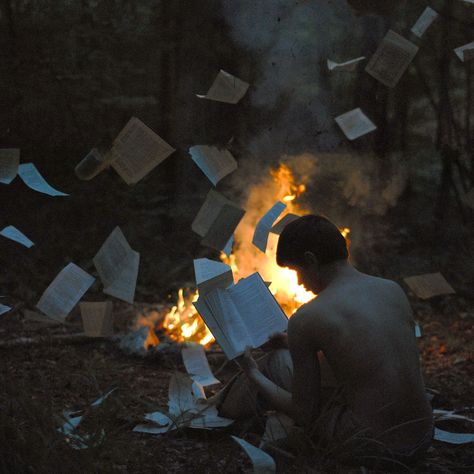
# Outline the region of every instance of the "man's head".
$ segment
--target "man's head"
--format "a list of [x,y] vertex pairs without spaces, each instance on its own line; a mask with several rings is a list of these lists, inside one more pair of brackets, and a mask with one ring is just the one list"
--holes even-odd
[[324,285],[321,279],[321,269],[328,264],[338,261],[345,261],[349,257],[345,239],[336,226],[325,217],[318,215],[306,215],[290,223],[285,227],[280,236],[277,249],[277,262],[280,266],[293,268],[297,271],[300,282],[308,289],[320,292]]

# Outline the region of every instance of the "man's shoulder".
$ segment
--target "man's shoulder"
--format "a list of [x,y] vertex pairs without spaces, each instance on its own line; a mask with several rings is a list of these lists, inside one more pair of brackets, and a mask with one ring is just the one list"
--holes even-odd
[[319,298],[316,298],[300,307],[294,315],[290,319],[290,323],[293,327],[305,329],[309,326],[315,326],[324,323],[326,316],[327,311],[325,302]]

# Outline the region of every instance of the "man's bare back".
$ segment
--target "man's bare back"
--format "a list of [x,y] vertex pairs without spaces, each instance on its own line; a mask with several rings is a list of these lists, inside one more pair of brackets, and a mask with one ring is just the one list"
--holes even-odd
[[[419,358],[415,340],[413,319],[410,307],[404,292],[395,282],[362,274],[349,265],[313,301],[304,306],[291,321],[289,332],[294,345],[303,343],[322,350],[339,384],[344,387],[344,394],[349,405],[358,419],[378,436],[387,433],[381,439],[394,447],[411,445],[420,441],[432,428],[431,409],[426,397],[420,370]],[[393,429],[401,424],[400,429]]]

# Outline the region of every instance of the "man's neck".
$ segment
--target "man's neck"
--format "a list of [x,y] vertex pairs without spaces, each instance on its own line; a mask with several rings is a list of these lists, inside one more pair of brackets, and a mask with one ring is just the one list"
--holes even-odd
[[320,280],[323,287],[326,288],[335,284],[344,279],[348,278],[352,278],[360,274],[347,260],[338,260],[321,266],[319,271],[320,273]]

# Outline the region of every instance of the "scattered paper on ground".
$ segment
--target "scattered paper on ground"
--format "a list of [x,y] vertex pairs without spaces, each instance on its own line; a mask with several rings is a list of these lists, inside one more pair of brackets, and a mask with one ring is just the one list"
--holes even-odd
[[292,213],[288,213],[273,226],[270,230],[271,233],[278,235],[280,235],[283,230],[289,223],[294,221],[301,217],[301,216]]
[[455,293],[455,291],[445,279],[441,273],[437,272],[438,273],[425,274],[403,278],[405,282],[416,295],[422,299],[427,299],[435,296]]
[[193,380],[203,386],[218,384],[220,381],[213,375],[206,356],[204,347],[199,344],[189,344],[182,349],[182,354],[183,362],[187,372],[191,378]]
[[335,118],[335,120],[345,135],[350,140],[354,140],[377,129],[376,125],[364,114],[360,108],[356,108]]
[[474,419],[468,417],[460,414],[453,410],[434,409],[433,412],[433,417],[434,417],[436,421],[449,420],[457,420],[461,421],[474,422]]
[[421,38],[434,21],[438,16],[438,13],[430,7],[426,7],[425,9],[411,29],[412,33]]
[[113,335],[113,317],[112,313],[113,305],[111,301],[105,301],[103,302],[82,302],[79,304],[81,312],[84,332],[86,336],[93,337],[105,337]]
[[253,465],[253,472],[256,474],[271,474],[276,472],[276,466],[275,462],[271,456],[262,450],[256,447],[244,440],[235,436],[232,436],[232,439],[238,443],[246,453],[250,459]]
[[0,304],[0,315],[2,315],[6,313],[12,309],[11,307],[6,305]]
[[215,288],[226,288],[234,283],[233,275],[231,267],[221,262],[220,262],[205,258],[194,259],[194,268],[196,285],[200,295],[204,295]]
[[69,263],[56,277],[44,292],[36,306],[49,317],[58,320],[64,320],[69,313],[93,283],[95,278],[90,275],[73,263]]
[[292,429],[294,425],[293,419],[286,415],[282,413],[277,413],[273,414],[270,414],[267,418],[265,429],[260,445],[260,448],[265,447],[265,445],[273,443],[276,441],[287,438]]
[[381,42],[379,46],[367,65],[365,71],[383,84],[389,87],[394,87],[397,83],[415,56],[419,48],[413,43],[391,30],[389,30],[387,34]]
[[260,220],[257,224],[254,233],[252,243],[260,250],[265,253],[267,248],[268,238],[269,233],[274,223],[286,208],[286,203],[278,202],[272,206],[272,207]]
[[18,172],[19,165],[20,159],[20,149],[0,149],[0,183],[6,184],[10,184],[16,176]]
[[197,165],[213,184],[215,186],[223,178],[237,169],[237,162],[229,151],[225,149],[220,149],[213,146],[201,145],[197,145],[190,148],[189,151],[193,160]]
[[137,425],[132,431],[151,434],[161,434],[175,429],[184,427],[202,429],[222,428],[228,426],[234,422],[232,420],[218,416],[217,408],[206,400],[205,394],[202,386],[194,381],[187,375],[179,372],[175,372],[170,379],[168,404],[169,410],[168,414],[157,412],[147,414],[144,419],[151,423]]
[[27,186],[36,191],[45,194],[52,196],[68,196],[68,194],[59,191],[50,186],[42,176],[39,172],[36,167],[33,163],[20,164],[18,168],[18,173],[20,177]]
[[112,148],[110,152],[113,158],[112,166],[127,184],[133,184],[138,182],[159,164],[176,150],[172,147],[136,117],[132,117],[114,141]]
[[31,240],[26,237],[23,233],[13,226],[9,225],[0,231],[0,235],[11,240],[15,241],[28,248],[30,248],[35,244]]
[[440,441],[451,444],[465,444],[474,442],[474,433],[457,433],[449,432],[436,428],[435,427],[434,440]]
[[133,250],[128,243],[120,228],[116,227],[106,240],[93,259],[94,264],[98,272],[104,287],[103,292],[132,304],[134,300],[140,258],[139,253]]
[[357,58],[340,63],[335,62],[329,59],[327,59],[327,66],[330,71],[337,70],[339,69],[349,71],[353,71],[357,68],[357,64],[365,59],[365,55]]
[[241,219],[246,211],[237,206],[231,201],[224,196],[211,188],[202,206],[192,224],[192,230],[202,237],[201,244],[220,251],[227,245]]
[[249,84],[234,76],[222,70],[221,69],[206,95],[195,94],[199,98],[234,104],[238,103],[248,90]]
[[463,62],[467,62],[473,59],[474,59],[474,41],[472,41],[472,42],[459,47],[453,50],[459,59]]

